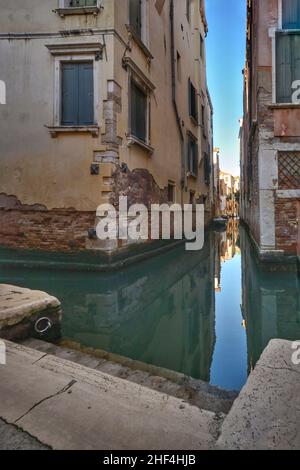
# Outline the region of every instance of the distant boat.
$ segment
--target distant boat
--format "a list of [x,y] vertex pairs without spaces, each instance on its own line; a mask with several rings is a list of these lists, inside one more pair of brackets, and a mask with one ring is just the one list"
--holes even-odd
[[221,217],[215,217],[213,220],[213,222],[215,230],[220,231],[225,231],[227,227],[228,222],[228,218],[224,216],[225,217],[219,216]]

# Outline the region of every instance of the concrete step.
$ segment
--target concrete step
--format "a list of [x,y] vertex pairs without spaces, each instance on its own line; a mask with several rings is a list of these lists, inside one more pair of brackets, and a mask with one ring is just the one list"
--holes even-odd
[[177,398],[78,364],[52,355],[6,341],[7,365],[0,366],[0,417],[9,424],[13,424],[29,434],[41,443],[54,449],[136,450],[140,449],[155,450],[163,449],[170,450],[180,449],[185,450],[210,449],[214,447],[223,417],[208,411],[204,411]]
[[234,400],[238,396],[237,392],[223,390],[217,387],[212,386],[203,381],[184,376],[183,374],[157,367],[105,352],[94,351],[89,354],[85,353],[80,350],[64,346],[64,347],[31,338],[22,342],[23,345],[58,357],[72,361],[77,363],[141,385],[146,386],[154,390],[159,391],[183,400],[190,404],[217,414],[220,413],[227,414],[231,408]]

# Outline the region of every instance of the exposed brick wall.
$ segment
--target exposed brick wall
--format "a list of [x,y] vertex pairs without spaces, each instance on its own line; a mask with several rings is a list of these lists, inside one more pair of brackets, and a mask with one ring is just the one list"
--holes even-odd
[[143,204],[148,208],[150,208],[151,204],[156,204],[168,202],[167,188],[161,190],[149,171],[145,169],[136,169],[132,171],[126,168],[123,171],[120,166],[116,166],[116,170],[113,174],[112,179],[111,195],[110,202],[116,207],[118,207],[119,196],[128,196],[128,205],[139,204]]
[[298,235],[297,216],[297,205],[300,201],[300,199],[277,199],[275,204],[276,224],[276,248],[280,250],[284,250],[288,254],[296,254],[297,252]]
[[88,230],[94,227],[95,221],[95,212],[80,212],[72,210],[32,210],[0,209],[0,245],[11,248],[24,249],[34,249],[46,251],[77,251],[85,249],[87,234]]

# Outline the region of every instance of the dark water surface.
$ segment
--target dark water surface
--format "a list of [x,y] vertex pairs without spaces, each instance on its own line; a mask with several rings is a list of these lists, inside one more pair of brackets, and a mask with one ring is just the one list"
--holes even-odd
[[88,347],[105,350],[151,364],[174,370],[228,389],[240,389],[270,339],[281,338],[295,340],[300,338],[300,283],[296,273],[266,273],[256,265],[248,237],[242,227],[239,231],[237,222],[230,222],[227,233],[221,234],[212,231],[208,232],[204,249],[198,253],[185,251],[182,247],[114,273],[68,272],[48,270],[29,270],[22,268],[9,269],[0,267],[0,281],[30,288],[43,290],[59,298],[63,304],[62,337]]

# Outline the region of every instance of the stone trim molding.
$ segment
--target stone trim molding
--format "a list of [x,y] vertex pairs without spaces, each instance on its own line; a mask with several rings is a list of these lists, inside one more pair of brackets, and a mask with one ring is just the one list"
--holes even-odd
[[156,88],[155,86],[137,65],[130,57],[124,57],[122,61],[123,65],[123,66],[127,71],[128,69],[132,72],[138,77],[149,90],[149,91],[153,92]]
[[99,126],[45,126],[49,131],[51,135],[52,138],[56,138],[60,134],[66,134],[89,133],[94,137],[98,137],[99,133]]
[[300,199],[300,189],[296,189],[298,190],[277,190],[276,193],[277,198],[282,199]]
[[49,51],[53,55],[58,55],[81,54],[90,54],[95,53],[98,59],[103,57],[102,56],[104,46],[102,44],[94,42],[90,43],[81,42],[83,43],[74,43],[52,44],[46,45]]

